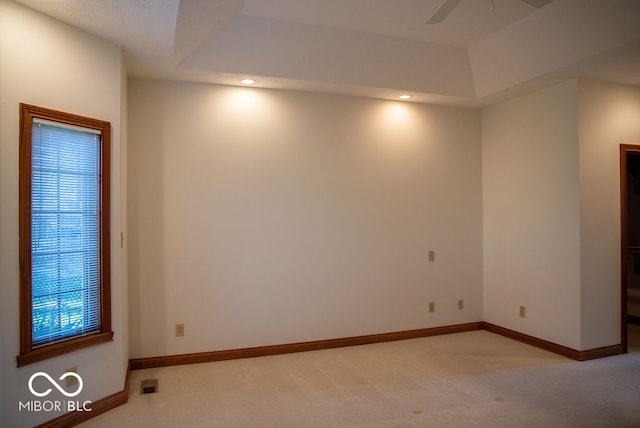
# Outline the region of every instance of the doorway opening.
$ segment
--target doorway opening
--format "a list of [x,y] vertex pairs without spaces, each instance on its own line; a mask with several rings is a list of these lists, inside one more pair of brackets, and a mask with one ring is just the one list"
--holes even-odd
[[620,165],[621,181],[621,300],[621,331],[623,352],[627,352],[629,347],[636,352],[639,346],[640,318],[640,145],[630,145],[622,144],[621,149]]

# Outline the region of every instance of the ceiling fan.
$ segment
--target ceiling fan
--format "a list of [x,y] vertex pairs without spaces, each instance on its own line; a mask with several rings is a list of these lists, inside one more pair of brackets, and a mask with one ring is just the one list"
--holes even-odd
[[[434,24],[442,22],[459,4],[460,0],[444,0],[441,4],[430,17],[426,22],[428,24]],[[553,0],[520,0],[536,8],[540,8],[551,2]],[[490,10],[493,11],[493,0],[490,0],[491,8]]]

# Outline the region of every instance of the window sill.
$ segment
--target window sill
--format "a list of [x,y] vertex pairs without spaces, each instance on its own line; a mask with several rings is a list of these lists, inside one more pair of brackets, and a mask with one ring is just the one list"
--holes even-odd
[[17,366],[20,367],[73,352],[85,348],[113,341],[113,331],[102,333],[98,333],[71,339],[37,348],[17,356]]

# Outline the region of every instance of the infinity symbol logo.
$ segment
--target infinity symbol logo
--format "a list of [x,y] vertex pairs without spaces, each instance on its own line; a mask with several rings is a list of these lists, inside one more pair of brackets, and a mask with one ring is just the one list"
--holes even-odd
[[28,383],[28,387],[31,393],[35,396],[40,397],[44,397],[50,394],[52,390],[51,387],[44,392],[38,392],[33,389],[33,383],[34,379],[40,376],[44,377],[61,393],[67,397],[74,397],[80,394],[83,388],[83,381],[81,377],[76,373],[72,372],[65,372],[58,380],[63,380],[69,376],[74,377],[78,380],[79,385],[77,391],[70,393],[66,391],[52,378],[47,373],[43,372],[35,372],[29,379]]

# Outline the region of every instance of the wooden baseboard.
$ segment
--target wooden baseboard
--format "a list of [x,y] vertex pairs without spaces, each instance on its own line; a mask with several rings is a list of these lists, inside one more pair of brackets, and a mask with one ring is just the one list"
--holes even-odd
[[376,343],[463,332],[483,329],[578,361],[583,361],[621,354],[623,349],[621,344],[608,346],[584,351],[580,351],[493,324],[486,322],[471,323],[405,331],[335,339],[238,349],[134,359],[130,360],[130,366],[132,370],[209,362],[302,352]]
[[522,333],[493,324],[487,322],[483,322],[483,328],[488,331],[555,353],[578,361],[583,361],[611,356],[618,355],[623,353],[623,349],[621,344],[608,346],[584,351],[580,351]]
[[123,390],[93,402],[91,403],[91,412],[70,412],[36,426],[35,428],[57,428],[72,427],[86,421],[128,402],[128,395],[130,379],[130,363],[126,372]]
[[616,345],[614,345],[591,349],[590,350],[580,351],[580,356],[579,361],[585,361],[589,360],[602,358],[617,355],[624,354],[625,352],[621,343]]
[[188,364],[200,363],[283,354],[327,349],[409,339],[478,330],[482,329],[482,322],[470,323],[438,327],[353,337],[315,341],[228,350],[145,358],[133,359],[129,361],[132,370]]
[[126,374],[124,390],[116,393],[92,403],[92,412],[71,412],[37,426],[36,428],[68,427],[77,425],[127,402],[130,379],[130,371],[134,370],[178,365],[200,363],[302,352],[378,343],[479,330],[485,330],[579,361],[583,361],[615,355],[623,353],[622,345],[615,345],[584,351],[579,351],[493,324],[481,321],[477,322],[438,327],[344,338],[257,347],[146,358],[130,359]]

